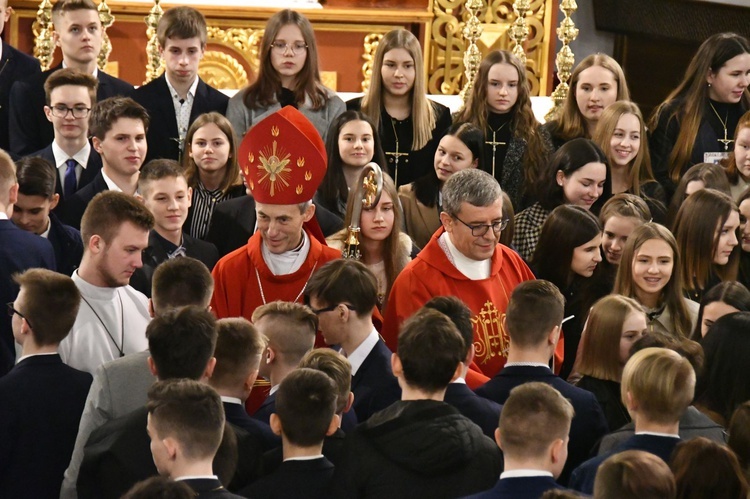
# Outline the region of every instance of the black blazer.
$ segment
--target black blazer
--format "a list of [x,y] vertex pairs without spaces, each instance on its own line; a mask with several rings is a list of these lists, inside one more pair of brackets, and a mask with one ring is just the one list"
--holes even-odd
[[464,383],[450,383],[445,394],[444,401],[459,410],[459,412],[471,420],[481,428],[486,435],[494,440],[495,431],[498,427],[500,413],[502,406],[490,400],[478,396]]
[[391,359],[392,353],[380,338],[378,342],[359,368],[356,374],[352,376],[351,390],[354,394],[354,401],[353,408],[360,423],[365,421],[376,412],[386,408],[401,398],[401,390],[391,368]]
[[9,103],[11,86],[18,80],[22,80],[36,74],[41,73],[39,61],[2,41],[2,56],[0,59],[0,148],[6,151],[10,151],[9,138]]
[[480,396],[502,404],[506,401],[512,388],[527,382],[535,381],[548,383],[562,394],[565,398],[569,399],[575,411],[575,415],[572,421],[569,437],[568,452],[568,458],[561,474],[557,481],[562,485],[566,484],[573,469],[590,457],[594,448],[598,442],[607,432],[607,424],[600,406],[594,395],[572,385],[555,375],[548,367],[519,366],[510,366],[504,368],[484,385],[477,389],[476,393]]
[[184,483],[188,485],[196,493],[195,497],[199,499],[231,499],[235,498],[240,499],[243,496],[239,496],[228,491],[218,479],[184,479]]
[[72,275],[74,270],[80,265],[83,253],[83,243],[79,230],[64,224],[52,213],[50,213],[50,227],[48,238],[54,249],[57,269],[58,272],[68,276]]
[[100,192],[108,190],[108,187],[100,170],[91,182],[76,192],[66,203],[65,208],[60,216],[64,223],[80,230],[81,219],[87,206],[94,196]]
[[246,411],[244,405],[228,402],[223,402],[223,404],[227,421],[235,426],[243,429],[257,438],[262,444],[262,450],[267,451],[281,446],[281,438],[274,434],[269,425],[261,422],[249,416]]
[[251,417],[266,424],[270,424],[270,415],[275,412],[275,393],[269,395]]
[[[150,298],[151,296],[151,287],[153,275],[157,267],[168,259],[168,254],[155,230],[151,230],[149,234],[148,247],[143,251],[142,258],[143,266],[135,271],[130,280],[130,285]],[[206,265],[210,272],[218,260],[218,253],[214,245],[194,238],[187,233],[183,233],[183,245],[186,251],[186,256],[197,259]]]
[[[133,98],[147,110],[151,119],[147,135],[148,150],[144,163],[157,158],[163,158],[179,160],[180,156],[177,123],[173,100],[166,81],[166,77],[163,73],[160,77],[137,89],[133,94]],[[190,115],[189,124],[202,114],[214,111],[225,116],[229,98],[224,94],[208,85],[199,78],[197,89]]]
[[64,364],[58,354],[33,356],[23,360],[6,375],[0,379],[0,397],[2,407],[0,417],[0,497],[7,498],[33,497],[38,498],[58,498],[64,472],[69,463],[78,430],[80,419],[92,379],[90,374],[76,370]]
[[[14,273],[23,271],[27,269],[39,267],[56,270],[56,265],[54,251],[52,244],[44,238],[16,227],[10,220],[0,220],[0,303],[7,303],[15,300],[19,290],[18,286],[12,281],[11,277]],[[4,312],[0,317],[0,377],[8,372],[15,362],[15,343],[11,327],[11,318]]]
[[[346,440],[346,433],[339,427],[333,434],[325,437],[323,445],[322,452],[326,459],[335,465],[339,463],[344,451],[344,447]],[[272,473],[283,463],[283,451],[282,447],[278,447],[265,453],[263,457],[263,472],[267,475]]]
[[259,480],[240,492],[242,496],[251,498],[264,499],[326,499],[330,497],[330,489],[332,482],[334,470],[334,466],[325,456],[313,460],[291,461],[284,461],[275,472]]
[[[62,63],[55,67],[17,82],[12,86],[10,96],[10,149],[19,156],[25,156],[41,149],[50,144],[54,138],[54,130],[52,124],[46,117],[44,110],[46,103],[44,84],[49,76],[54,72],[62,68]],[[97,73],[98,84],[97,101],[116,96],[130,96],[133,91],[133,86],[124,81],[109,75],[100,70]]]
[[[213,212],[206,240],[213,243],[217,248],[221,257],[247,244],[248,240],[254,233],[257,219],[256,215],[254,198],[246,195],[238,198],[227,200],[216,205]],[[329,237],[343,228],[343,220],[328,210],[316,204],[315,216],[325,237]]]
[[469,496],[466,499],[538,499],[547,491],[553,489],[563,489],[552,477],[544,476],[535,476],[531,477],[523,477],[507,478],[499,480],[493,488],[483,492]]

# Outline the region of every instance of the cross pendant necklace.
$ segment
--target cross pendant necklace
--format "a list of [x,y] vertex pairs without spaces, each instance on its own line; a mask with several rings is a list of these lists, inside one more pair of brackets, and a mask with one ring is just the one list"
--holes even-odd
[[395,142],[395,152],[385,152],[386,155],[393,158],[394,167],[393,165],[394,181],[395,185],[398,186],[398,170],[399,160],[400,156],[407,156],[410,154],[407,152],[399,152],[399,140],[395,125],[393,118],[391,118],[391,123],[394,134]]
[[717,111],[713,105],[713,103],[709,101],[709,103],[712,109],[722,125],[724,134],[723,139],[718,139],[716,140],[724,145],[724,151],[728,151],[729,145],[735,141],[727,138],[728,132],[727,126],[728,118],[728,110],[727,115],[723,121],[722,119]]
[[496,139],[496,134],[509,123],[506,122],[495,130],[488,126],[488,127],[492,133],[492,141],[486,141],[485,143],[492,146],[492,173],[493,177],[495,176],[496,156],[496,147],[499,145],[507,145],[507,143],[498,141]]

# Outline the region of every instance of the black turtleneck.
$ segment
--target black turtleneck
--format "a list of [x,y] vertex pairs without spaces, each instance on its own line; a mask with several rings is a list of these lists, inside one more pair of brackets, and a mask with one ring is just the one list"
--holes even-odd
[[485,132],[485,165],[483,169],[492,174],[493,170],[493,132],[494,130],[494,142],[503,144],[496,144],[494,152],[494,177],[500,182],[502,178],[503,165],[508,147],[512,136],[510,122],[513,116],[512,113],[498,114],[489,111],[487,120],[488,126]]

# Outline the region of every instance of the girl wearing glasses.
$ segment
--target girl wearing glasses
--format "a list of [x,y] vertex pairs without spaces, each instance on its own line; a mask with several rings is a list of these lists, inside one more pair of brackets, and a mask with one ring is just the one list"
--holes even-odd
[[325,141],[330,122],[345,110],[344,102],[331,90],[322,85],[319,71],[317,45],[312,27],[308,19],[295,11],[287,9],[276,13],[268,21],[261,41],[260,62],[256,81],[230,99],[226,116],[230,121],[240,142],[252,124],[288,105],[295,107],[311,121]]
[[484,136],[481,130],[471,123],[456,123],[449,128],[445,136],[443,136],[434,155],[434,169],[415,181],[399,188],[398,196],[404,211],[405,230],[418,246],[424,247],[437,229],[441,226],[440,215],[442,203],[441,189],[444,184],[454,173],[469,168],[483,167],[483,158]]
[[[399,273],[419,251],[407,234],[401,231],[403,213],[399,204],[394,182],[389,175],[383,174],[383,189],[378,204],[370,209],[363,209],[360,216],[360,251],[362,255],[361,261],[375,274],[378,284],[378,307],[383,311],[392,285]],[[347,205],[344,229],[327,239],[329,246],[343,250],[351,222],[355,199],[350,198]]]
[[441,136],[452,123],[448,108],[427,98],[427,86],[424,76],[422,49],[416,37],[405,29],[397,29],[386,34],[379,43],[375,54],[369,88],[361,99],[354,99],[347,103],[348,109],[360,110],[371,118],[378,128],[389,168],[397,187],[411,182],[427,174]]

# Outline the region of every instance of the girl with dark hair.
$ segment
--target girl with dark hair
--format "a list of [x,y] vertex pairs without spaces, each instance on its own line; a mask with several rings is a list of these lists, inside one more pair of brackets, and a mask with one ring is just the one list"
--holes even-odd
[[700,341],[708,332],[713,323],[725,315],[736,312],[750,312],[750,291],[741,283],[734,281],[725,281],[714,286],[706,292],[701,301],[697,317],[697,321],[690,338],[695,341]]
[[346,102],[348,109],[360,110],[372,119],[382,140],[389,170],[392,174],[397,187],[414,181],[427,173],[441,136],[452,122],[448,108],[427,98],[427,86],[423,64],[422,49],[416,37],[406,29],[396,29],[386,34],[378,44],[373,63],[370,84],[363,97]]
[[741,252],[738,275],[738,281],[746,286],[750,286],[750,223],[747,222],[750,221],[750,187],[737,198],[740,217],[741,228],[740,239]]
[[727,445],[734,452],[737,457],[746,479],[750,479],[750,400],[738,406],[735,410],[729,423]]
[[211,112],[199,116],[191,125],[186,134],[187,154],[183,155],[182,161],[188,185],[192,190],[192,203],[189,209],[187,218],[183,226],[185,231],[195,238],[206,239],[215,204],[245,195],[245,189],[241,177],[238,163],[236,139],[230,122],[219,113]]
[[240,142],[251,126],[271,114],[288,105],[295,107],[310,120],[325,141],[330,122],[345,110],[345,104],[336,94],[321,83],[316,40],[312,26],[307,18],[296,11],[286,9],[278,12],[268,19],[260,45],[259,67],[256,81],[230,99],[227,110],[227,117],[231,123]]
[[750,377],[750,363],[746,362],[750,354],[750,312],[737,312],[723,316],[715,322],[701,342],[705,353],[705,364],[697,379],[694,405],[705,414],[719,424],[726,427],[732,414],[739,405],[750,400],[750,385],[747,381]]
[[585,317],[591,305],[599,298],[609,293],[609,289],[601,289],[598,268],[602,259],[600,250],[601,240],[601,227],[597,219],[589,210],[576,205],[561,205],[553,210],[543,225],[537,246],[530,264],[536,278],[550,281],[558,287],[566,298],[565,309],[565,317],[569,319],[563,324],[564,344],[564,359],[560,374],[563,379],[567,379],[574,362]]
[[689,336],[697,321],[698,304],[684,297],[683,291],[680,256],[676,240],[669,230],[657,223],[646,223],[635,229],[628,238],[622,253],[621,262],[618,269],[613,292],[636,300],[643,306],[647,315],[649,332],[657,331],[674,337],[685,338]]
[[650,122],[651,135],[650,140],[653,170],[657,179],[671,196],[680,177],[690,165],[705,162],[715,162],[728,154],[734,141],[730,133],[734,131],[742,114],[750,109],[750,44],[745,37],[732,33],[718,33],[705,40],[693,57],[682,81],[678,86],[655,111]]
[[739,212],[736,204],[728,195],[712,189],[704,189],[690,195],[685,201],[677,214],[673,229],[678,245],[682,252],[682,265],[676,270],[681,273],[685,292],[694,300],[699,301],[703,294],[721,281],[735,280],[737,276],[740,252],[738,241],[740,222]]
[[387,172],[384,156],[377,131],[368,117],[358,111],[347,111],[340,115],[332,122],[326,141],[326,151],[328,159],[328,166],[324,177],[314,199],[315,203],[321,205],[341,218],[345,218],[348,194],[358,179],[365,165],[373,161]]
[[622,401],[620,390],[620,383],[624,366],[630,356],[630,350],[633,344],[647,332],[646,317],[642,307],[636,300],[619,295],[609,295],[596,302],[590,312],[582,334],[580,351],[576,363],[575,372],[583,376],[575,383],[579,387],[594,393],[602,408],[610,430],[614,431],[628,423],[631,419]]
[[576,138],[592,138],[601,115],[605,108],[617,101],[630,101],[630,95],[622,68],[613,58],[604,54],[592,54],[583,59],[573,70],[570,80],[570,89],[559,116],[552,120],[545,123],[544,127],[551,135],[555,150],[559,148],[566,142]]
[[442,208],[441,190],[443,185],[454,173],[469,168],[480,168],[484,165],[483,156],[483,147],[484,137],[480,129],[469,123],[457,123],[452,125],[441,139],[434,157],[434,170],[408,185],[399,187],[398,194],[404,213],[405,229],[418,246],[424,247],[441,224],[439,216]]
[[690,167],[680,179],[669,206],[667,221],[668,226],[673,226],[677,213],[685,200],[689,195],[702,189],[714,189],[725,193],[731,195],[731,187],[725,170],[721,165],[712,163],[700,163]]
[[523,63],[509,51],[491,51],[481,63],[465,108],[458,114],[457,121],[472,123],[485,133],[484,149],[487,163],[483,168],[496,178],[505,192],[509,195],[514,206],[519,210],[528,205],[522,199],[536,199],[533,192],[540,174],[540,168],[547,163],[551,148],[550,136],[543,131],[532,110],[529,85]]
[[703,437],[698,437],[678,443],[673,452],[670,465],[675,477],[677,492],[676,499],[703,499],[709,497],[732,499],[746,499],[748,495],[748,487],[743,470],[737,457],[730,448]]
[[735,139],[734,147],[727,160],[723,162],[731,188],[731,194],[733,198],[739,202],[739,196],[750,187],[750,110],[740,118],[734,135]]
[[516,230],[513,242],[514,246],[522,257],[528,260],[534,252],[542,225],[551,211],[562,204],[573,204],[598,213],[601,207],[611,196],[611,187],[608,161],[602,150],[591,140],[579,138],[565,143],[553,156],[540,177],[537,189],[539,201],[519,213],[515,217]]

